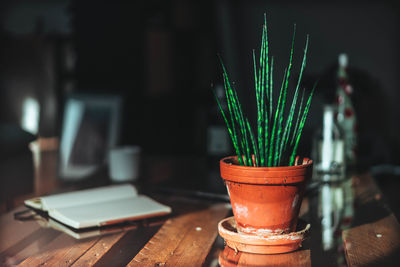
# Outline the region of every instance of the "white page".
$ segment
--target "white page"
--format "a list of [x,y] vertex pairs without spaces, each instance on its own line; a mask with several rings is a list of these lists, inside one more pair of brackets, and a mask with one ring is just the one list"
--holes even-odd
[[107,202],[119,199],[133,197],[137,196],[137,191],[135,187],[129,184],[119,185],[101,187],[97,188],[64,193],[48,196],[46,196],[34,199],[26,200],[25,203],[28,206],[46,211],[67,207],[72,207],[84,205],[89,204],[94,204],[98,206],[102,205],[102,202]]
[[140,196],[122,199],[118,199],[101,203],[94,203],[72,207],[67,207],[49,210],[49,216],[69,226],[77,229],[96,226],[101,226],[107,224],[107,222],[118,220],[131,220],[159,215],[167,214],[171,212],[171,208],[161,204],[143,195],[138,195]]

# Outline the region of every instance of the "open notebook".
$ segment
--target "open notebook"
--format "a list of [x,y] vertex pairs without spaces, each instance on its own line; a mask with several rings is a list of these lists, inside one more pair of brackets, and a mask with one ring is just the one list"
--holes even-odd
[[77,229],[115,224],[130,220],[135,220],[164,215],[171,213],[171,208],[165,205],[161,204],[146,196],[142,195],[138,195],[137,190],[131,184],[121,185],[109,186],[47,196],[25,200],[25,205],[38,210],[46,211],[50,217],[70,227]]

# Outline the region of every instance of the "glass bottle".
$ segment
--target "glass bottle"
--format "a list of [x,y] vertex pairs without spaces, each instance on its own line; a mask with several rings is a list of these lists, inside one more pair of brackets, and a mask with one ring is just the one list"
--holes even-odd
[[343,179],[345,174],[346,161],[345,152],[345,143],[343,137],[343,132],[339,125],[336,122],[334,118],[335,111],[335,107],[331,105],[325,105],[323,111],[323,119],[322,126],[317,131],[313,139],[313,150],[312,150],[314,162],[314,178],[324,181],[331,181]]
[[353,93],[353,87],[349,82],[347,69],[348,63],[348,58],[347,54],[340,54],[338,58],[337,86],[336,95],[337,114],[336,117],[337,122],[343,131],[343,136],[345,141],[346,147],[345,151],[346,161],[348,165],[352,165],[355,163],[356,155],[356,146],[357,142],[356,127],[356,115],[354,107],[351,100],[351,96]]

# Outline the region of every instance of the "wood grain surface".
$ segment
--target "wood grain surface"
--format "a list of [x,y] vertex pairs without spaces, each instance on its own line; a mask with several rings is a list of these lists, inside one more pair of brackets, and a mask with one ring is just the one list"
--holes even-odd
[[382,194],[373,180],[369,175],[366,175],[353,178],[354,185],[355,203],[358,221],[355,226],[347,230],[343,231],[342,235],[345,249],[347,262],[349,266],[399,266],[400,264],[397,258],[400,254],[400,226],[395,216],[391,213],[389,208],[385,204]]
[[128,265],[129,266],[200,266],[204,263],[217,235],[217,225],[219,221],[227,216],[229,209],[226,204],[218,204],[205,209],[186,214],[173,218],[169,219],[157,233]]

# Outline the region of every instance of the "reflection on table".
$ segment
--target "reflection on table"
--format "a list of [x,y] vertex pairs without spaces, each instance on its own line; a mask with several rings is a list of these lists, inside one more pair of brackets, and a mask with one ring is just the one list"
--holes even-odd
[[219,258],[218,260],[221,267],[228,267],[239,266],[243,267],[274,266],[310,266],[310,250],[306,249],[301,249],[297,251],[290,253],[270,255],[255,254],[243,252],[238,252],[227,246],[219,253]]

